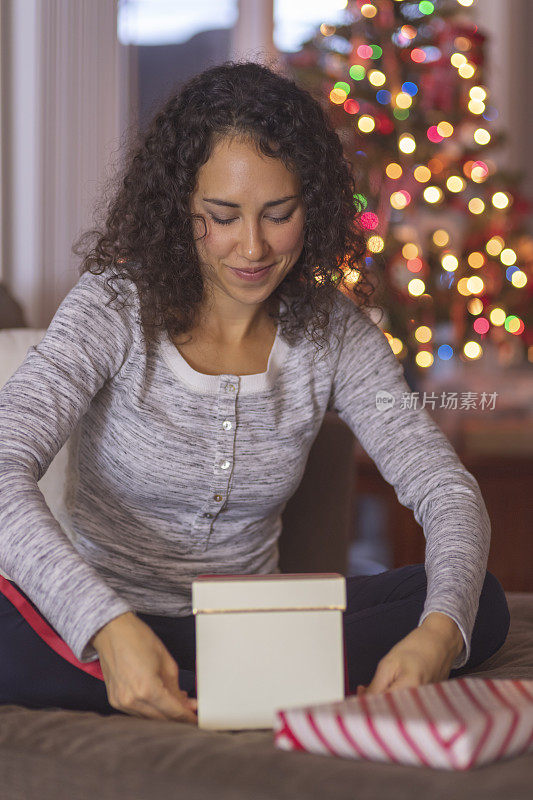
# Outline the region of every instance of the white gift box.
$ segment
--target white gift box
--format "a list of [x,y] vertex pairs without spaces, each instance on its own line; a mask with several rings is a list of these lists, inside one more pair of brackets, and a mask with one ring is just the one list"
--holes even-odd
[[278,710],[274,731],[274,743],[281,750],[298,750],[332,756],[454,770],[465,770],[533,750],[533,680],[498,679],[461,677],[417,687],[399,689],[383,693],[348,697],[344,702]]
[[335,573],[266,574],[264,575],[201,575],[192,581],[192,602],[196,631],[196,675],[198,706],[198,724],[200,728],[227,730],[272,728],[277,708],[341,700],[345,695],[345,662],[342,612],[346,609],[346,581],[342,575]]

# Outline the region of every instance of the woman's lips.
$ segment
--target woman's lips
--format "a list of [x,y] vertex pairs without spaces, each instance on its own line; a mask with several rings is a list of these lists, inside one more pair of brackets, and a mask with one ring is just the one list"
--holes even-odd
[[248,271],[239,270],[234,268],[229,267],[230,270],[236,275],[243,280],[247,281],[256,282],[261,280],[265,278],[270,272],[274,264],[268,266],[254,272]]

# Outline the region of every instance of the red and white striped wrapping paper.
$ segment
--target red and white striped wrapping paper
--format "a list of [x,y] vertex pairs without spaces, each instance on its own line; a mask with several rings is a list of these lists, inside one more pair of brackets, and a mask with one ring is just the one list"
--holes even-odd
[[277,710],[274,721],[274,745],[282,750],[299,750],[319,754],[364,760],[455,770],[465,770],[533,750],[533,680],[497,679],[462,677],[412,688],[405,688],[375,695],[351,696],[342,701]]

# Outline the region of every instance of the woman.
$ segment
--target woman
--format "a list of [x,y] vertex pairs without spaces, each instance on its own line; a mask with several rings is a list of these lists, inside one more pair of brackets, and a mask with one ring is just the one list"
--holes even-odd
[[[502,587],[486,569],[491,526],[478,485],[427,412],[401,402],[409,387],[384,335],[364,311],[370,285],[361,262],[367,245],[354,221],[354,183],[339,140],[318,103],[291,81],[258,64],[226,62],[195,77],[163,106],[140,143],[133,145],[102,226],[81,239],[75,252],[85,255],[79,281],[62,302],[44,336],[0,392],[0,566],[11,578],[2,582],[0,701],[38,707],[54,705],[195,722],[195,643],[190,588],[194,576],[206,572],[263,574],[277,571],[280,512],[301,481],[308,453],[327,409],[338,411],[425,531],[426,562],[372,576],[348,577],[344,629],[350,690],[374,692],[437,681],[483,662],[504,643],[510,619]],[[52,516],[36,483],[69,435],[68,537]],[[342,267],[359,269],[361,278],[352,290],[354,302],[337,289]],[[118,308],[109,305],[107,289],[114,282],[126,302]]]

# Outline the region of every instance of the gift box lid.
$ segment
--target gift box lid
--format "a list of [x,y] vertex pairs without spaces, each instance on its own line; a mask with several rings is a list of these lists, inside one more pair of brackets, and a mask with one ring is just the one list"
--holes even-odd
[[344,610],[346,606],[346,582],[343,575],[336,573],[276,573],[265,575],[206,575],[200,575],[192,581],[192,606],[193,614],[215,612],[285,610],[311,609],[322,610],[331,609]]

